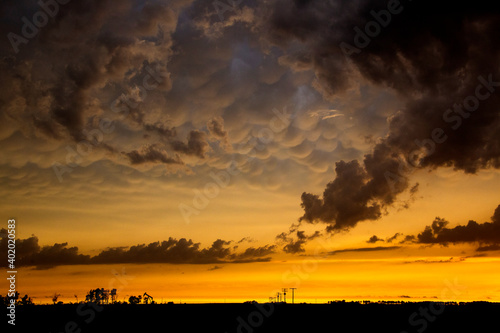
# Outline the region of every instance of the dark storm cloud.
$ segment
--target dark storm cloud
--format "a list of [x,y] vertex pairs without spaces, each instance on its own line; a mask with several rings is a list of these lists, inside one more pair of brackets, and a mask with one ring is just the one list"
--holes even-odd
[[[268,39],[287,52],[286,62],[290,67],[315,70],[318,81],[316,85],[327,97],[332,98],[358,82],[360,76],[371,83],[394,90],[406,105],[389,119],[389,132],[361,162],[337,162],[335,180],[328,184],[322,197],[308,193],[302,194],[303,221],[327,223],[327,230],[334,231],[351,228],[361,221],[381,218],[385,207],[393,204],[397,195],[408,189],[409,161],[415,166],[433,168],[447,166],[472,174],[483,168],[500,168],[500,121],[498,105],[500,101],[500,69],[498,62],[500,51],[500,11],[493,3],[456,4],[438,3],[429,1],[407,2],[369,0],[347,1],[297,1],[275,1],[267,21]],[[347,44],[357,49],[351,52],[346,49]],[[366,35],[366,28],[373,29]]]
[[[60,6],[58,13],[26,44],[19,45],[20,53],[15,53],[7,38],[2,39],[0,67],[4,78],[0,93],[0,119],[7,118],[10,122],[5,127],[20,130],[29,139],[46,139],[55,146],[62,147],[43,163],[65,164],[64,158],[75,160],[71,154],[65,154],[65,143],[73,147],[88,137],[84,131],[100,130],[100,120],[113,120],[110,131],[102,131],[98,146],[80,159],[82,167],[95,162],[104,155],[116,164],[128,163],[122,152],[140,151],[139,146],[161,142],[171,157],[178,153],[189,171],[190,163],[219,167],[232,151],[232,146],[245,141],[247,136],[255,136],[271,125],[274,132],[272,141],[251,165],[255,175],[265,172],[268,177],[248,176],[250,182],[272,183],[272,187],[281,186],[286,175],[284,168],[312,168],[317,172],[318,168],[326,170],[338,156],[359,156],[359,151],[345,140],[337,143],[338,149],[332,153],[329,146],[337,141],[334,126],[327,126],[326,120],[317,119],[308,131],[303,131],[301,122],[311,122],[306,113],[302,119],[285,116],[324,107],[328,103],[310,85],[313,73],[297,79],[282,63],[282,52],[276,48],[269,49],[261,30],[266,19],[267,3],[247,2],[224,14],[225,20],[221,23],[215,7],[200,0],[129,0],[101,1],[73,2]],[[40,6],[35,2],[4,1],[1,5],[8,17],[0,23],[0,32],[6,34],[10,31],[21,34],[24,15],[30,20]],[[280,165],[273,164],[279,150],[285,152],[284,158],[279,158]],[[289,112],[280,112],[277,120],[273,108],[284,110],[287,105]],[[315,141],[329,143],[316,148]],[[164,163],[164,159],[156,159],[158,163]],[[222,149],[217,149],[216,140]],[[208,156],[202,161],[193,161]]]
[[[424,231],[418,234],[416,238],[416,242],[423,244],[437,244],[446,245],[449,243],[476,243],[493,245],[492,250],[495,246],[500,244],[500,204],[496,209],[494,214],[491,219],[492,222],[477,223],[476,221],[471,220],[465,225],[459,225],[452,228],[447,228],[449,222],[441,218],[437,217],[430,226],[427,226]],[[487,247],[482,246],[480,249],[484,251]]]
[[[172,55],[172,34],[176,28],[179,13],[190,4],[192,0],[145,1],[137,0],[112,1],[108,0],[79,2],[74,0],[63,5],[55,1],[50,2],[51,14],[36,2],[7,0],[0,4],[0,11],[5,14],[0,27],[0,33],[4,36],[19,36],[19,39],[3,38],[0,42],[0,68],[3,72],[0,87],[0,117],[7,119],[27,137],[78,143],[89,139],[87,133],[101,130],[100,124],[103,119],[114,124],[110,127],[145,132],[144,139],[147,135],[156,134],[150,141],[160,139],[171,152],[203,158],[208,148],[205,133],[195,130],[189,132],[186,144],[158,108],[165,105],[164,96],[172,87],[172,79],[167,65]],[[151,143],[144,151],[133,151],[127,154],[132,165],[148,162],[167,164],[178,163],[181,157],[168,158]],[[117,157],[124,149],[118,146],[128,139],[122,137],[109,144],[100,141],[95,146]],[[38,28],[33,22],[34,17],[50,16],[47,22]],[[101,138],[111,140],[110,131],[102,130],[99,134]]]
[[[175,16],[172,10],[163,3],[155,1],[143,3],[134,0],[118,2],[109,0],[83,2],[73,1],[63,5],[55,3],[58,8],[44,26],[36,27],[33,23],[34,12],[47,16],[43,9],[33,3],[14,1],[3,1],[1,7],[2,12],[12,14],[0,27],[1,34],[5,36],[12,32],[26,39],[22,44],[12,43],[7,39],[2,39],[2,60],[0,64],[4,77],[3,81],[5,85],[1,97],[8,106],[3,110],[15,119],[21,120],[32,130],[54,138],[62,138],[68,136],[76,140],[84,139],[82,132],[84,128],[86,115],[96,112],[92,95],[96,89],[102,88],[107,84],[121,85],[127,76],[132,82],[145,73],[147,67],[165,66],[170,42],[166,36],[162,35],[160,26],[167,27],[175,23]],[[169,85],[166,78],[163,83],[165,87]],[[154,50],[164,55],[154,54]],[[26,31],[33,31],[29,35]]]
[[[466,243],[481,245],[475,250],[479,252],[496,251],[500,249],[500,204],[495,210],[490,222],[479,223],[470,219],[466,225],[458,225],[452,228],[448,227],[450,223],[445,219],[438,217],[435,218],[431,225],[425,227],[423,231],[416,235],[404,235],[401,233],[397,233],[393,236],[386,239],[386,242],[390,243],[400,237],[405,236],[398,244],[430,244],[428,245],[439,244],[445,246],[449,244]],[[372,240],[379,241],[384,241],[376,236],[372,236],[368,242]]]
[[[260,247],[250,247],[241,252],[234,252],[230,245],[234,242],[217,239],[211,246],[206,248],[201,248],[200,244],[184,238],[178,239],[170,238],[164,241],[125,247],[107,248],[94,257],[78,253],[78,247],[68,247],[68,243],[55,244],[51,246],[39,246],[37,237],[33,236],[27,239],[16,240],[16,266],[35,266],[44,268],[62,265],[89,264],[139,263],[161,263],[184,264],[237,263],[265,262],[271,260],[270,255],[275,253],[275,245],[267,245]],[[1,248],[0,255],[7,258],[7,237],[3,237],[0,242]],[[4,228],[0,232],[5,232]]]
[[175,158],[169,157],[166,151],[157,145],[149,145],[144,147],[139,151],[135,150],[124,154],[129,158],[131,164],[157,163],[168,164],[182,164],[182,162],[177,155]]
[[[331,232],[353,228],[359,221],[368,220],[375,220],[381,217],[385,206],[393,203],[396,194],[391,190],[384,176],[385,170],[398,170],[397,159],[383,158],[377,161],[373,161],[381,154],[388,157],[388,152],[377,149],[374,155],[366,155],[363,168],[357,160],[349,162],[340,161],[336,163],[336,179],[329,183],[324,191],[322,199],[317,195],[306,193],[302,193],[302,205],[305,214],[299,220],[313,223],[320,221],[328,223],[327,230]],[[400,186],[398,193],[405,188]],[[404,185],[408,184],[405,180]]]

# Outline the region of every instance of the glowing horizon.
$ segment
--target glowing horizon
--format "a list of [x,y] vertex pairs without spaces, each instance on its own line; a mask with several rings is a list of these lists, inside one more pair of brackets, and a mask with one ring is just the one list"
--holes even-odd
[[[280,289],[296,287],[295,302],[342,300],[443,300],[500,302],[500,107],[500,45],[496,40],[499,12],[495,6],[456,5],[451,16],[448,8],[412,1],[242,1],[222,8],[202,0],[141,0],[69,2],[50,0],[38,2],[2,2],[0,65],[3,74],[0,84],[0,257],[8,258],[9,219],[15,219],[16,252],[11,269],[17,269],[16,289],[40,302],[50,304],[54,294],[63,302],[83,301],[88,290],[126,283],[118,290],[119,301],[148,292],[155,300],[195,302],[265,302]],[[455,280],[464,290],[442,294]],[[1,295],[9,288],[4,278]]]

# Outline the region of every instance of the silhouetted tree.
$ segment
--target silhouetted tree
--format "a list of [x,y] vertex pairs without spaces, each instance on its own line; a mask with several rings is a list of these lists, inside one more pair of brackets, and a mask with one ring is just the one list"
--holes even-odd
[[101,294],[102,302],[107,304],[109,303],[109,299],[110,295],[109,294],[109,290],[104,290],[102,287],[101,290]]
[[132,304],[136,304],[140,303],[140,302],[142,298],[142,296],[140,295],[138,296],[130,296],[129,299],[129,303]]
[[61,294],[54,293],[53,297],[52,298],[52,299],[54,306],[57,302],[60,295]]
[[92,289],[86,294],[86,302],[96,302],[96,298],[95,291],[96,290]]
[[29,297],[26,293],[24,297],[22,297],[21,301],[21,305],[32,305],[33,303],[31,297]]
[[104,288],[95,288],[97,289],[92,289],[87,293],[86,298],[86,302],[91,302],[99,304],[106,303],[108,303],[109,297],[109,290],[105,290]]
[[[20,293],[16,291],[15,296],[11,298],[15,299],[15,304],[18,305],[30,305],[34,304],[31,297],[29,297],[26,293],[24,297],[20,298]],[[0,295],[0,306],[7,306],[11,304],[10,301],[11,297],[7,296],[7,294],[4,298],[4,296]]]
[[111,302],[114,303],[116,303],[117,297],[117,289],[115,288],[111,290],[110,294],[111,298]]

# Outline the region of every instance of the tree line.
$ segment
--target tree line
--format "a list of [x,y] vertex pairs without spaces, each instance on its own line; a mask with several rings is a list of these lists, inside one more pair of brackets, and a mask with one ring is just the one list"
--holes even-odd
[[[118,302],[117,289],[108,290],[103,288],[96,288],[88,291],[85,298],[85,303],[108,304],[127,304],[127,301]],[[128,300],[129,304],[156,304],[152,296],[146,292],[142,295],[130,296]],[[32,298],[26,294],[22,297],[20,297],[20,293],[16,291],[15,296],[11,298],[15,299],[15,305],[34,305]],[[0,305],[7,306],[10,302],[11,297],[0,295]],[[59,298],[60,294],[56,293],[52,296],[52,301],[54,305],[64,304]],[[75,294],[76,303],[80,303],[77,296]]]

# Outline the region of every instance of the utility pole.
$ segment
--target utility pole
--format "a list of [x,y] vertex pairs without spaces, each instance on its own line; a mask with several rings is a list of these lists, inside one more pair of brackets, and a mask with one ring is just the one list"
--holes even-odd
[[286,293],[288,292],[288,288],[282,288],[282,290],[284,298],[284,303],[286,303]]
[[298,288],[288,288],[292,290],[292,304],[294,304],[294,290]]

